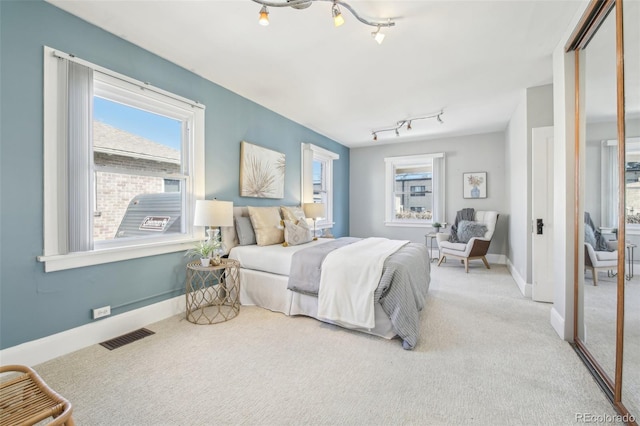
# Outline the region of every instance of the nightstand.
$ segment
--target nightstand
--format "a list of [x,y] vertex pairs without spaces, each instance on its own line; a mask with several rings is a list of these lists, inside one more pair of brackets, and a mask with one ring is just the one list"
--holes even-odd
[[438,258],[434,256],[434,250],[433,243],[436,238],[437,238],[437,234],[438,233],[435,232],[431,233],[425,234],[425,244],[429,250],[429,256],[430,262],[433,262],[438,260]]
[[223,322],[236,317],[239,313],[240,306],[239,297],[240,284],[239,273],[240,264],[237,260],[227,259],[221,259],[221,264],[214,266],[203,267],[199,261],[190,262],[186,266],[186,319],[195,324],[213,324]]

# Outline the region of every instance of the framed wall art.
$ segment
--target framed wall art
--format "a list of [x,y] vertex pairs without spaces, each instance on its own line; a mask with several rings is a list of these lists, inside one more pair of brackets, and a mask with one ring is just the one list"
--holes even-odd
[[478,198],[487,198],[487,172],[470,172],[468,173],[463,173],[463,198],[467,199]]
[[242,140],[240,154],[240,195],[246,197],[267,198],[280,199],[284,198],[285,154],[243,141]]

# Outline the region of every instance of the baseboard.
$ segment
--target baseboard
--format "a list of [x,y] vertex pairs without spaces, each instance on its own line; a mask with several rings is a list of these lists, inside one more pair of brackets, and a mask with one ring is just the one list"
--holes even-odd
[[552,307],[550,311],[550,322],[553,328],[562,340],[569,340],[565,334],[565,320],[555,308],[556,307]]
[[99,320],[82,326],[12,347],[0,351],[0,359],[3,365],[17,364],[33,366],[89,346],[111,339],[185,311],[184,296],[179,296],[115,316]]
[[521,276],[511,262],[507,260],[507,267],[524,297],[531,298],[532,294],[532,283],[527,283],[525,279]]
[[503,265],[507,264],[506,257],[505,255],[501,254],[488,254],[485,256],[490,264],[499,264]]

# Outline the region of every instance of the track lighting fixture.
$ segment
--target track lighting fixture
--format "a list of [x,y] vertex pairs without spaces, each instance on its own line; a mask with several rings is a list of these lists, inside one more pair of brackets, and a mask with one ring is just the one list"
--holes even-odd
[[406,126],[406,130],[412,130],[412,121],[426,119],[434,118],[441,124],[445,124],[441,118],[444,112],[442,109],[440,112],[424,116],[415,117],[401,120],[397,122],[395,126],[391,126],[387,128],[377,129],[372,131],[373,138],[374,142],[378,140],[378,133],[383,132],[394,131],[397,138],[399,135],[399,131],[402,127]]
[[259,21],[260,25],[267,26],[269,25],[269,20],[268,15],[269,13],[267,9],[267,6],[263,5],[260,11],[259,16]]
[[281,0],[277,1],[259,0],[252,0],[255,2],[262,5],[259,21],[261,25],[268,25],[269,21],[267,7],[291,7],[297,9],[304,9],[308,7],[314,2],[325,1],[333,3],[331,10],[333,20],[336,27],[344,24],[344,18],[341,12],[340,6],[349,11],[357,20],[366,25],[377,27],[377,30],[371,34],[380,45],[386,35],[380,32],[380,27],[391,27],[396,25],[390,18],[385,21],[370,20],[362,17],[355,11],[351,5],[341,0]]

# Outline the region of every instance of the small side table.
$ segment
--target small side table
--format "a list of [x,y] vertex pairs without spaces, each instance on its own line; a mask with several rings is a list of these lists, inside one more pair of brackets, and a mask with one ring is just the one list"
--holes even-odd
[[236,317],[239,313],[240,306],[239,297],[240,284],[239,273],[240,264],[237,260],[229,259],[221,259],[220,265],[203,267],[199,261],[189,262],[186,267],[186,319],[195,324],[213,324],[223,322]]
[[634,250],[637,246],[636,244],[630,243],[626,243],[627,254],[628,266],[628,274],[626,275],[626,279],[629,280],[634,277]]
[[438,258],[433,256],[434,249],[433,248],[433,243],[436,238],[437,234],[438,233],[427,233],[429,234],[425,234],[425,244],[429,249],[429,253],[430,261],[433,262],[438,260]]

